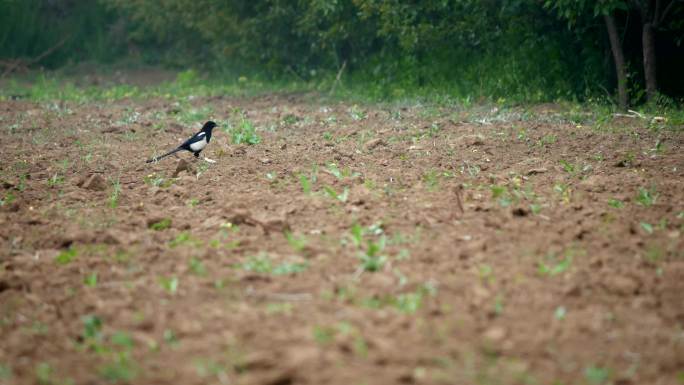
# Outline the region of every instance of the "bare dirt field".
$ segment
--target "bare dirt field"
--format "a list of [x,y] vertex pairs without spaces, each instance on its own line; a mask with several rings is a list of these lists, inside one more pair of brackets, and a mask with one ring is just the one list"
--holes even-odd
[[[659,120],[623,117],[588,126],[570,122],[550,108],[522,110],[487,108],[454,109],[415,105],[363,105],[320,101],[313,93],[251,97],[201,97],[185,100],[157,99],[83,103],[0,101],[0,383],[5,384],[339,384],[684,384],[684,135],[680,129],[660,129]],[[177,146],[210,118],[222,123],[203,155],[218,162],[212,164],[184,152],[149,165],[144,160]],[[259,143],[233,144],[230,137],[256,126]]]

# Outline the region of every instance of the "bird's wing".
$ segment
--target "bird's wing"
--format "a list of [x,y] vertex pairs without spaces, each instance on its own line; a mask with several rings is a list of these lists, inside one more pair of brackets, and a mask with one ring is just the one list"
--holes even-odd
[[204,140],[206,133],[202,131],[200,131],[184,142],[180,147],[187,149],[190,149],[190,145],[197,142]]

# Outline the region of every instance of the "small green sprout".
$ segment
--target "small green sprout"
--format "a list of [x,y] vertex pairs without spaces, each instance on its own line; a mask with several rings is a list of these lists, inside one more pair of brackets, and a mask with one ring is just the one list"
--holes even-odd
[[112,181],[112,191],[109,197],[109,206],[112,208],[116,208],[118,205],[118,203],[121,191],[121,185],[119,180],[117,179],[116,181]]
[[59,264],[61,265],[65,265],[69,263],[74,260],[77,256],[78,252],[73,246],[68,249],[62,251],[55,257],[55,261]]
[[554,318],[558,320],[564,320],[566,316],[567,312],[566,308],[563,306],[558,306],[554,312]]
[[640,222],[640,226],[646,233],[651,234],[655,231],[654,230],[653,226],[649,223],[644,222]]
[[608,205],[614,208],[619,209],[623,207],[624,207],[624,203],[620,200],[618,199],[612,198],[608,200]]
[[546,276],[555,276],[560,274],[566,271],[570,268],[572,261],[572,257],[568,255],[559,261],[557,263],[553,255],[548,255],[545,261],[539,261],[538,266],[538,274]]
[[311,182],[307,176],[303,174],[299,174],[299,179],[302,190],[305,194],[310,194],[311,192]]
[[326,193],[332,198],[344,203],[347,201],[349,194],[349,189],[348,187],[344,187],[343,191],[341,193],[337,193],[334,189],[328,186],[323,187]]
[[96,286],[98,281],[98,277],[97,272],[92,272],[84,277],[84,284],[87,286],[91,287],[95,287]]
[[295,236],[292,232],[288,231],[287,230],[284,234],[288,242],[288,243],[295,251],[300,252],[305,248],[307,244],[307,240],[304,236],[298,237]]
[[161,231],[167,229],[171,226],[172,221],[168,218],[164,218],[160,220],[151,224],[149,227],[153,230],[157,231]]
[[261,142],[260,136],[256,133],[256,129],[253,123],[247,119],[243,117],[238,125],[233,126],[229,127],[229,131],[231,138],[232,143],[237,145],[244,143],[249,145],[253,145],[257,144]]
[[585,376],[589,383],[595,385],[601,385],[606,383],[610,377],[611,374],[609,369],[593,366],[592,366],[585,369]]
[[179,285],[179,281],[177,277],[173,276],[174,277],[161,277],[159,278],[159,282],[162,288],[171,294],[176,294]]
[[658,193],[656,191],[654,187],[648,190],[644,188],[639,188],[638,193],[636,199],[637,204],[645,207],[649,207],[656,203],[658,197]]
[[191,271],[195,274],[201,276],[206,275],[206,268],[203,262],[199,259],[195,257],[192,257],[189,262],[189,266]]

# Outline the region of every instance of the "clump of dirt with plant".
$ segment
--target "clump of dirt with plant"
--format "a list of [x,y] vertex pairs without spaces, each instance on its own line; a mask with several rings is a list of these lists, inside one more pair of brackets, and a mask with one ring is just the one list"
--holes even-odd
[[[365,105],[320,100],[316,94],[284,94],[253,97],[207,97],[72,103],[0,101],[0,338],[0,382],[12,384],[161,383],[196,384],[423,384],[676,384],[684,379],[684,160],[682,127],[671,127],[660,117],[620,116],[586,123],[573,120],[574,113],[555,108],[441,107],[415,104]],[[220,124],[203,154],[216,164],[183,152],[149,165],[144,160],[174,148],[211,118]]]

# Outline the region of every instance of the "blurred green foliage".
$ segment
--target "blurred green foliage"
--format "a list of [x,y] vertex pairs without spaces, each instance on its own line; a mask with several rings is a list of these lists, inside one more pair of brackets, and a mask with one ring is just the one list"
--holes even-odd
[[126,52],[126,23],[124,19],[118,18],[115,12],[96,1],[23,0],[0,0],[0,60],[23,58],[30,60],[46,54],[40,61],[41,65],[53,68],[72,62],[85,60],[112,61]]
[[[408,95],[440,93],[460,98],[468,97],[527,101],[580,100],[606,96],[616,85],[603,24],[585,7],[574,9],[568,1],[515,0],[433,0],[415,1],[379,0],[0,0],[0,58],[35,57],[66,38],[64,46],[40,61],[40,65],[52,68],[87,59],[106,62],[126,56],[144,62],[186,68],[199,68],[272,81],[285,78],[302,83],[315,83],[322,91],[331,89],[339,72],[344,69],[343,82],[349,86],[337,88],[338,92],[352,92],[359,83],[372,98],[401,98]],[[569,17],[560,11],[572,12],[572,29],[568,28]],[[613,0],[601,0],[600,4],[617,2]]]

